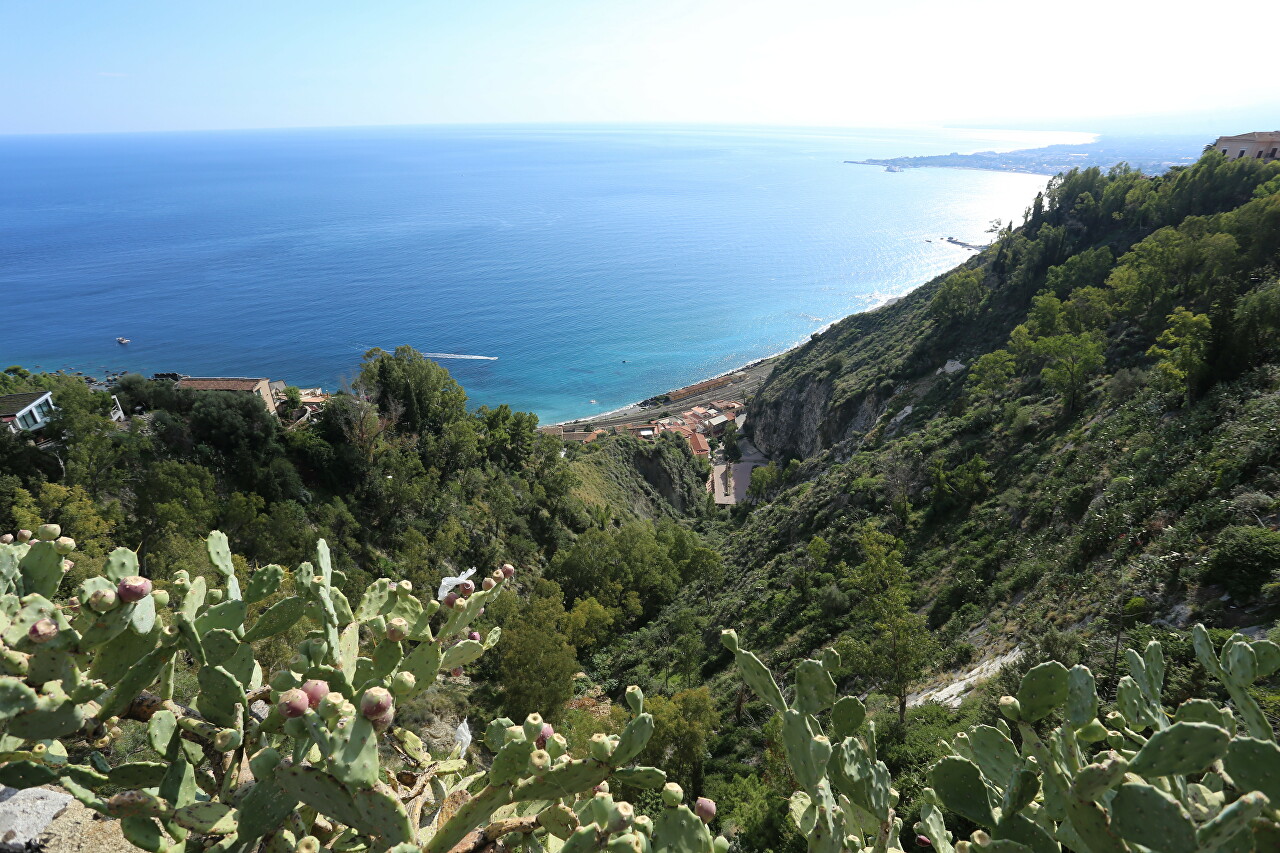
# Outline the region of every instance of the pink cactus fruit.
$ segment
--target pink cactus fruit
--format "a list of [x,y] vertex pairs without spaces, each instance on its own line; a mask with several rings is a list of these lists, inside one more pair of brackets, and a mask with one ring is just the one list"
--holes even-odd
[[371,720],[384,714],[393,707],[393,698],[390,692],[384,688],[374,687],[366,691],[360,699],[360,710],[363,716]]
[[309,695],[299,688],[292,688],[281,693],[279,699],[277,707],[281,714],[287,718],[294,718],[302,716],[310,706]]
[[125,603],[131,603],[139,601],[149,595],[152,589],[152,584],[148,579],[138,576],[128,576],[120,580],[117,587],[117,592],[121,601]]
[[59,632],[57,624],[50,619],[46,618],[42,618],[31,625],[28,634],[28,639],[32,642],[38,644],[42,644],[56,638]]
[[330,692],[329,686],[326,681],[317,679],[312,679],[307,681],[302,685],[301,690],[307,697],[309,707],[313,709],[318,707],[323,698]]

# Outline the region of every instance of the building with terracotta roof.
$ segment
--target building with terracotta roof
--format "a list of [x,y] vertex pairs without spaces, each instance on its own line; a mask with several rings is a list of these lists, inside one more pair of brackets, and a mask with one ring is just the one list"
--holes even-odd
[[224,377],[188,377],[184,376],[177,381],[177,387],[197,391],[225,391],[257,394],[262,400],[268,411],[275,413],[275,401],[272,394],[270,380],[266,378]]
[[704,457],[709,457],[710,453],[710,447],[706,438],[703,435],[690,431],[686,437],[691,449],[695,456]]

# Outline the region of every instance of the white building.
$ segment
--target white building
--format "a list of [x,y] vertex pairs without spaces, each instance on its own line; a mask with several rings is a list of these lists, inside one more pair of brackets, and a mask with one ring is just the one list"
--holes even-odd
[[38,430],[47,424],[55,410],[51,392],[45,391],[5,395],[0,397],[0,421],[13,433]]

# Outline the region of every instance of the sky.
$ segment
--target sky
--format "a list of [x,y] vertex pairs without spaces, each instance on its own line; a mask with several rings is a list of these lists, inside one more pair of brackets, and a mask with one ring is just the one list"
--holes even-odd
[[1221,133],[1280,128],[1280,87],[1274,77],[1239,59],[1243,19],[1195,4],[1086,0],[1063,2],[919,0],[464,0],[220,0],[0,0],[0,134],[464,123],[689,123],[858,127],[971,126],[1090,130],[1108,123],[1142,127],[1157,119],[1165,130],[1209,131],[1215,123],[1232,122]]

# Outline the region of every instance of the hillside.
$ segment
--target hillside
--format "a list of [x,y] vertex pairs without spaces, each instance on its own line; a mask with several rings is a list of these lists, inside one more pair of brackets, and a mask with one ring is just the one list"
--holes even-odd
[[[908,791],[937,752],[935,740],[971,723],[988,696],[953,710],[923,706],[896,725],[896,705],[922,686],[948,684],[987,659],[1018,660],[990,689],[995,695],[1032,664],[1052,656],[1090,662],[1104,690],[1114,691],[1124,665],[1119,649],[1144,644],[1153,630],[1186,649],[1185,629],[1196,620],[1261,636],[1275,623],[1280,575],[1280,280],[1280,168],[1207,156],[1192,167],[1151,178],[1126,169],[1074,172],[1056,178],[1020,228],[1007,230],[983,253],[885,308],[847,318],[783,358],[751,404],[747,433],[775,462],[754,474],[755,505],[704,528],[725,554],[725,577],[690,591],[708,605],[671,611],[616,645],[604,671],[613,678],[655,667],[653,686],[711,684],[733,722],[723,727],[709,760],[710,790],[741,798],[772,784],[757,751],[776,741],[749,702],[744,709],[730,658],[717,643],[718,627],[732,624],[779,672],[829,646],[846,653],[840,686],[882,695],[884,736]],[[749,819],[773,827],[755,849],[791,849],[780,817],[767,809]],[[1195,661],[1184,659],[1186,685],[1204,683]],[[1280,691],[1259,693],[1273,716],[1280,712]],[[904,606],[892,613],[881,602],[896,595]]]
[[[226,533],[228,565],[247,578],[268,561],[293,566],[311,558],[317,535],[330,543],[333,589],[356,601],[383,575],[431,596],[442,578],[511,561],[520,569],[473,617],[477,637],[501,626],[501,643],[396,709],[402,724],[448,743],[462,718],[482,732],[490,719],[540,712],[574,745],[623,730],[626,685],[642,687],[654,729],[640,761],[662,767],[691,794],[720,800],[719,825],[742,851],[806,849],[786,814],[795,779],[784,758],[782,717],[748,689],[719,633],[730,626],[788,683],[802,658],[818,656],[840,690],[867,700],[870,738],[895,779],[907,828],[921,812],[925,772],[959,730],[1000,719],[994,698],[1015,691],[1022,673],[1050,658],[1091,667],[1106,714],[1122,689],[1124,651],[1161,639],[1168,659],[1167,700],[1228,698],[1197,661],[1186,628],[1199,620],[1219,647],[1235,628],[1258,637],[1275,626],[1280,586],[1280,166],[1210,156],[1155,178],[1127,169],[1073,171],[1055,178],[1018,228],[1004,227],[991,247],[890,306],[847,318],[781,359],[749,406],[747,434],[774,462],[754,472],[750,503],[724,511],[707,504],[706,467],[681,441],[608,438],[575,447],[538,433],[536,417],[504,408],[468,410],[465,394],[444,369],[409,348],[367,353],[353,393],[336,396],[313,422],[288,431],[253,396],[190,391],[129,375],[113,390],[133,417],[118,425],[108,417],[109,399],[73,377],[4,370],[0,393],[52,389],[59,409],[38,447],[0,429],[0,530],[28,528],[54,518],[74,536],[68,588],[101,571],[111,543],[133,542],[141,571],[166,596],[211,573],[204,538],[211,527]],[[992,680],[958,705],[917,701],[921,689],[958,683],[979,666]],[[292,659],[304,629],[287,626],[260,650],[266,672]],[[1280,718],[1280,685],[1273,674],[1248,687],[1263,713]],[[642,809],[657,810],[657,794],[624,791]],[[130,759],[143,745],[115,744],[110,759]],[[966,829],[966,817],[946,812],[948,827]]]

